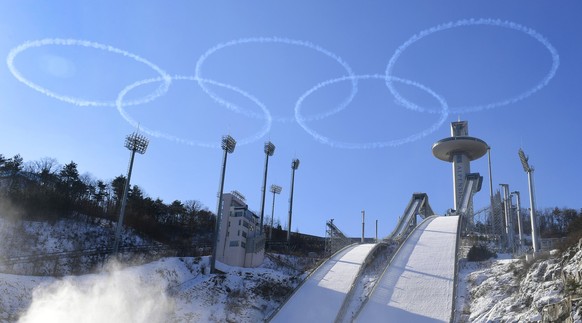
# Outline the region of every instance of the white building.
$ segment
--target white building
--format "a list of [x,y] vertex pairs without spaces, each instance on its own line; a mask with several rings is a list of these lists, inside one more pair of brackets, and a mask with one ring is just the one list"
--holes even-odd
[[242,195],[236,191],[223,194],[223,208],[221,222],[219,225],[219,237],[217,245],[217,261],[231,266],[246,267],[256,267],[262,264],[264,259],[265,239],[265,235],[259,233],[259,217],[249,210]]

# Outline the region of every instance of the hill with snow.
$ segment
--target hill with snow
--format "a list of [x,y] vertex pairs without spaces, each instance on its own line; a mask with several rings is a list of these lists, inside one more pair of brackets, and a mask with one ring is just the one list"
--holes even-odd
[[[534,261],[527,261],[523,259],[498,259],[481,262],[470,262],[462,261],[459,277],[459,295],[456,307],[457,315],[457,322],[534,322],[542,320],[542,311],[551,308],[550,304],[569,303],[573,304],[570,314],[575,322],[582,322],[582,265],[582,239],[577,246],[573,246],[563,253],[555,251]],[[554,322],[563,322],[564,316]]]
[[[8,266],[5,262],[18,256],[27,255],[56,254],[107,247],[113,228],[111,223],[82,220],[60,220],[53,223],[8,220],[0,217],[0,269],[0,322],[248,322],[262,322],[279,307],[315,266],[313,259],[271,254],[259,268],[224,267],[225,274],[209,274],[209,257],[167,257],[151,254],[147,257],[133,257],[133,262],[102,261],[100,266],[89,267],[90,261],[83,262],[74,270],[74,263],[65,261],[60,263],[59,274],[53,274],[55,261],[36,257],[37,264],[26,263]],[[461,261],[456,309],[456,322],[516,322],[541,320],[541,314],[549,304],[559,303],[568,297],[582,297],[582,242],[563,253],[556,252],[531,262],[520,259],[498,259],[481,262]],[[355,283],[354,293],[347,310],[355,312],[377,281],[388,256],[393,253],[389,251],[381,253],[364,268],[361,280]],[[125,231],[124,243],[128,245],[150,245],[156,243],[142,238],[134,231]],[[571,314],[575,322],[582,322],[582,307],[579,301],[574,301]],[[76,270],[86,273],[81,275],[62,275]],[[34,276],[25,272],[35,272]]]

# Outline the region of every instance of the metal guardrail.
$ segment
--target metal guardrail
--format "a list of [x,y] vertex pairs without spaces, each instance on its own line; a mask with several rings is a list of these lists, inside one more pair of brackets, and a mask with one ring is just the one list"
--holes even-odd
[[451,317],[450,321],[451,323],[455,322],[457,312],[456,308],[457,302],[457,291],[459,283],[459,258],[461,238],[461,234],[463,222],[464,217],[460,215],[458,220],[457,227],[457,234],[455,246],[454,274],[453,295],[453,301],[451,313]]
[[[5,257],[0,257],[0,265],[11,266],[18,264],[22,264],[33,263],[43,261],[51,261],[67,259],[74,259],[82,257],[102,256],[105,257],[113,254],[113,248],[110,247],[106,248],[96,248],[59,252],[36,254],[32,254],[20,256]],[[179,252],[184,250],[157,244],[147,245],[127,246],[119,249],[119,253],[135,253],[158,252]],[[211,245],[200,245],[189,249],[192,250],[196,250],[202,248],[207,248]]]

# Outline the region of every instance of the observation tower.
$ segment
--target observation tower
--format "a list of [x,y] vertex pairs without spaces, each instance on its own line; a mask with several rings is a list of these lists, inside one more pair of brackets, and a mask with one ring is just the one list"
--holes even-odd
[[459,210],[463,196],[466,177],[470,172],[470,162],[479,158],[485,155],[488,149],[487,143],[480,139],[468,136],[468,121],[451,122],[451,137],[442,139],[433,144],[432,149],[433,155],[437,158],[444,161],[452,163],[453,172],[454,205],[456,210]]

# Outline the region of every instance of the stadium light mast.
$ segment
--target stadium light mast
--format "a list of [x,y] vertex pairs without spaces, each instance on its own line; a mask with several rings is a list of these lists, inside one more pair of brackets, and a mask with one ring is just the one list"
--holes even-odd
[[271,142],[269,141],[264,144],[264,151],[266,156],[265,163],[264,172],[264,176],[262,188],[262,199],[261,203],[260,222],[260,227],[259,231],[261,235],[263,233],[264,211],[265,202],[266,188],[267,179],[268,165],[269,157],[273,155],[275,150],[275,145]]
[[272,184],[270,188],[270,192],[273,193],[272,207],[271,218],[269,236],[269,240],[273,239],[272,238],[273,227],[274,221],[275,198],[276,193],[277,194],[280,194],[282,190],[282,187],[274,184]]
[[227,155],[234,152],[236,145],[236,140],[229,135],[227,135],[222,137],[221,147],[224,151],[221,171],[221,175],[219,187],[217,207],[217,215],[215,225],[212,254],[211,265],[210,269],[211,273],[217,272],[215,268],[216,264],[217,248],[219,236],[219,228],[221,219],[222,211],[222,204],[224,185],[225,173],[226,171]]
[[129,163],[127,177],[125,182],[124,189],[118,222],[116,228],[115,239],[113,249],[114,254],[117,254],[119,250],[120,239],[121,235],[121,231],[124,219],[126,205],[127,205],[128,194],[134,159],[136,152],[143,155],[146,151],[149,143],[149,141],[145,136],[141,135],[137,132],[134,132],[126,137],[125,142],[125,147],[130,150],[130,161]]
[[529,157],[525,155],[522,149],[520,147],[518,154],[524,170],[528,176],[529,191],[530,205],[530,211],[532,234],[532,245],[535,254],[539,249],[539,235],[536,215],[535,214],[534,186],[533,185],[533,173],[534,169],[532,165],[531,167],[528,162]]
[[300,163],[299,159],[293,159],[292,162],[291,166],[292,172],[291,183],[291,187],[289,203],[288,225],[287,232],[287,242],[289,245],[290,241],[291,234],[292,212],[293,203],[294,183],[295,172],[298,168]]

